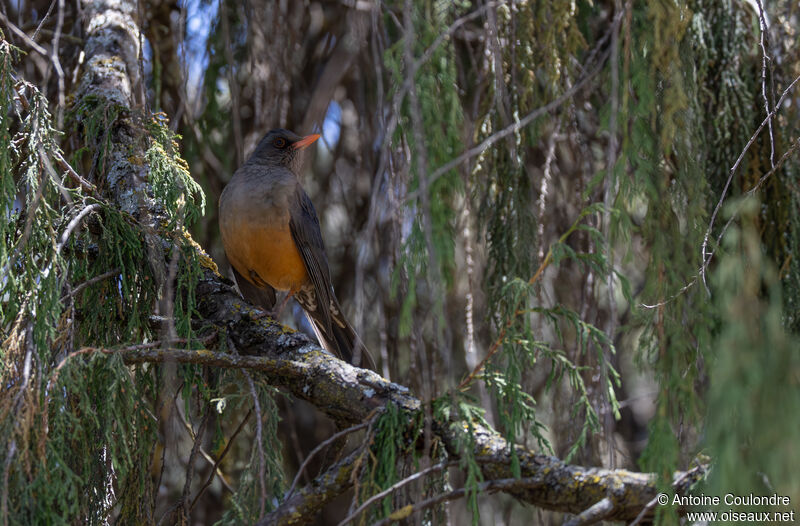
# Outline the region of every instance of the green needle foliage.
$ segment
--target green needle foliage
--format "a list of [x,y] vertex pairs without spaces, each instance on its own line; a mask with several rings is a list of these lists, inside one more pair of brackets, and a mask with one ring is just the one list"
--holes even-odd
[[706,292],[699,285],[682,294],[678,294],[701,266],[700,249],[708,220],[706,200],[708,185],[702,160],[695,152],[708,147],[701,132],[703,123],[688,103],[698,95],[689,76],[694,65],[687,36],[690,14],[685,6],[660,4],[634,11],[631,29],[630,88],[633,94],[622,111],[633,124],[623,139],[622,160],[630,164],[632,174],[620,181],[621,197],[643,196],[647,203],[647,214],[641,228],[650,248],[648,278],[642,293],[643,303],[654,307],[639,311],[646,329],[640,339],[641,358],[651,364],[659,385],[658,407],[650,428],[652,437],[642,460],[643,468],[658,472],[668,486],[677,464],[688,462],[686,446],[694,440],[678,432],[682,423],[698,423],[702,414],[698,390],[703,379],[702,354],[708,350],[710,321]]
[[[790,497],[793,505],[800,492],[800,482],[794,471],[800,460],[800,454],[791,434],[792,428],[777,424],[800,412],[800,348],[796,337],[786,331],[781,286],[776,266],[765,256],[756,224],[760,206],[757,200],[751,198],[743,202],[733,203],[727,208],[729,213],[739,212],[741,226],[732,228],[725,238],[721,250],[719,268],[714,277],[715,302],[722,318],[709,358],[710,384],[708,399],[707,441],[714,459],[711,477],[712,490],[721,495],[727,493],[769,495],[776,493]],[[790,424],[796,432],[796,421]]]
[[[60,133],[54,130],[46,99],[35,86],[15,80],[14,62],[16,51],[5,41],[0,41],[0,206],[6,218],[0,225],[0,252],[3,269],[0,283],[2,347],[0,378],[5,391],[0,403],[0,463],[3,467],[2,506],[8,524],[58,524],[68,517],[86,524],[102,524],[112,517],[120,523],[144,523],[153,520],[153,497],[159,486],[151,471],[157,463],[160,403],[165,384],[161,366],[127,367],[114,349],[150,343],[159,336],[151,322],[154,307],[162,296],[148,260],[144,230],[138,220],[70,178],[59,147]],[[176,139],[163,122],[154,121],[143,127],[149,146],[143,159],[135,156],[137,144],[130,144],[129,162],[147,165],[154,196],[167,219],[161,227],[174,245],[163,249],[165,263],[176,250],[174,321],[177,335],[191,344],[194,287],[201,270],[196,252],[183,230],[200,216],[205,199],[178,153]],[[93,179],[102,185],[111,167],[112,130],[125,119],[142,120],[117,104],[87,95],[72,108],[67,119],[77,127],[82,142],[72,160],[87,159]],[[215,391],[200,368],[185,367],[180,370],[187,411],[203,413]],[[274,412],[268,395],[262,400],[265,440],[274,435]]]
[[[396,42],[383,56],[384,64],[390,72],[393,83],[389,97],[395,97],[409,80],[414,84],[409,89],[417,92],[416,97],[408,94],[404,97],[395,138],[408,144],[411,175],[409,191],[425,192],[409,204],[414,211],[410,230],[406,236],[397,269],[408,280],[401,310],[400,335],[406,337],[418,320],[411,316],[418,303],[417,286],[444,291],[451,284],[454,265],[455,238],[454,233],[459,198],[463,191],[462,181],[454,169],[431,181],[426,180],[433,169],[446,163],[459,151],[463,140],[461,133],[463,122],[458,94],[453,88],[457,81],[453,45],[447,42],[432,47],[444,29],[451,14],[459,10],[458,3],[427,1],[412,3],[410,32],[387,16],[387,24]],[[412,76],[412,65],[405,59],[406,45],[412,46],[411,54],[414,58],[423,56],[427,50],[434,49],[429,59]],[[442,294],[433,294],[436,302],[431,309],[440,331],[443,315]],[[413,34],[412,44],[408,44],[405,37]],[[437,341],[443,340],[440,333],[433,336]],[[402,9],[402,1],[397,4]],[[418,98],[417,106],[413,101]]]

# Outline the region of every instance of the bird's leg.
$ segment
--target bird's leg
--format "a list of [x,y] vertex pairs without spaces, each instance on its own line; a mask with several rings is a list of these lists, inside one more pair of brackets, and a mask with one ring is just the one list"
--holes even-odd
[[254,315],[251,316],[253,320],[259,320],[264,318],[269,317],[278,322],[279,317],[289,300],[293,296],[293,292],[289,291],[279,305],[269,310],[262,306],[260,308],[265,310],[258,312]]
[[290,290],[283,299],[278,307],[273,309],[272,313],[270,314],[273,319],[277,320],[291,297],[293,296],[294,292]]

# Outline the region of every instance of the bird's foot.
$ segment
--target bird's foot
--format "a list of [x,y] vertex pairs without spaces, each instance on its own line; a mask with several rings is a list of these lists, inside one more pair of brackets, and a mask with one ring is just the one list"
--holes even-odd
[[254,321],[265,319],[263,318],[273,317],[272,312],[270,311],[259,309],[255,309],[250,314],[250,319]]

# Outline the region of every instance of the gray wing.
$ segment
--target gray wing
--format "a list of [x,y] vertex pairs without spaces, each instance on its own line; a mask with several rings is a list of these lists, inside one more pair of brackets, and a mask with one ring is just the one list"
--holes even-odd
[[290,229],[311,280],[311,286],[304,287],[295,293],[294,298],[304,309],[322,346],[342,359],[357,366],[377,370],[374,361],[353,328],[344,316],[332,288],[330,271],[321,233],[318,217],[309,196],[298,185],[294,200],[290,207]]
[[312,283],[315,295],[315,305],[304,305],[307,311],[312,307],[309,313],[321,326],[326,333],[331,334],[331,318],[329,309],[332,296],[332,286],[329,266],[322,238],[319,221],[312,202],[298,183],[294,198],[290,205],[290,231],[300,254]]

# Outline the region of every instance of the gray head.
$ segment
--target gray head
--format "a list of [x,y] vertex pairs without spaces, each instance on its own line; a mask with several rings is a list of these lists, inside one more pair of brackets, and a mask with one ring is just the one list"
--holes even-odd
[[299,167],[300,157],[299,153],[318,139],[321,135],[315,134],[304,136],[300,136],[288,130],[282,129],[272,129],[261,140],[248,160],[248,163],[268,164],[287,167],[294,172]]

